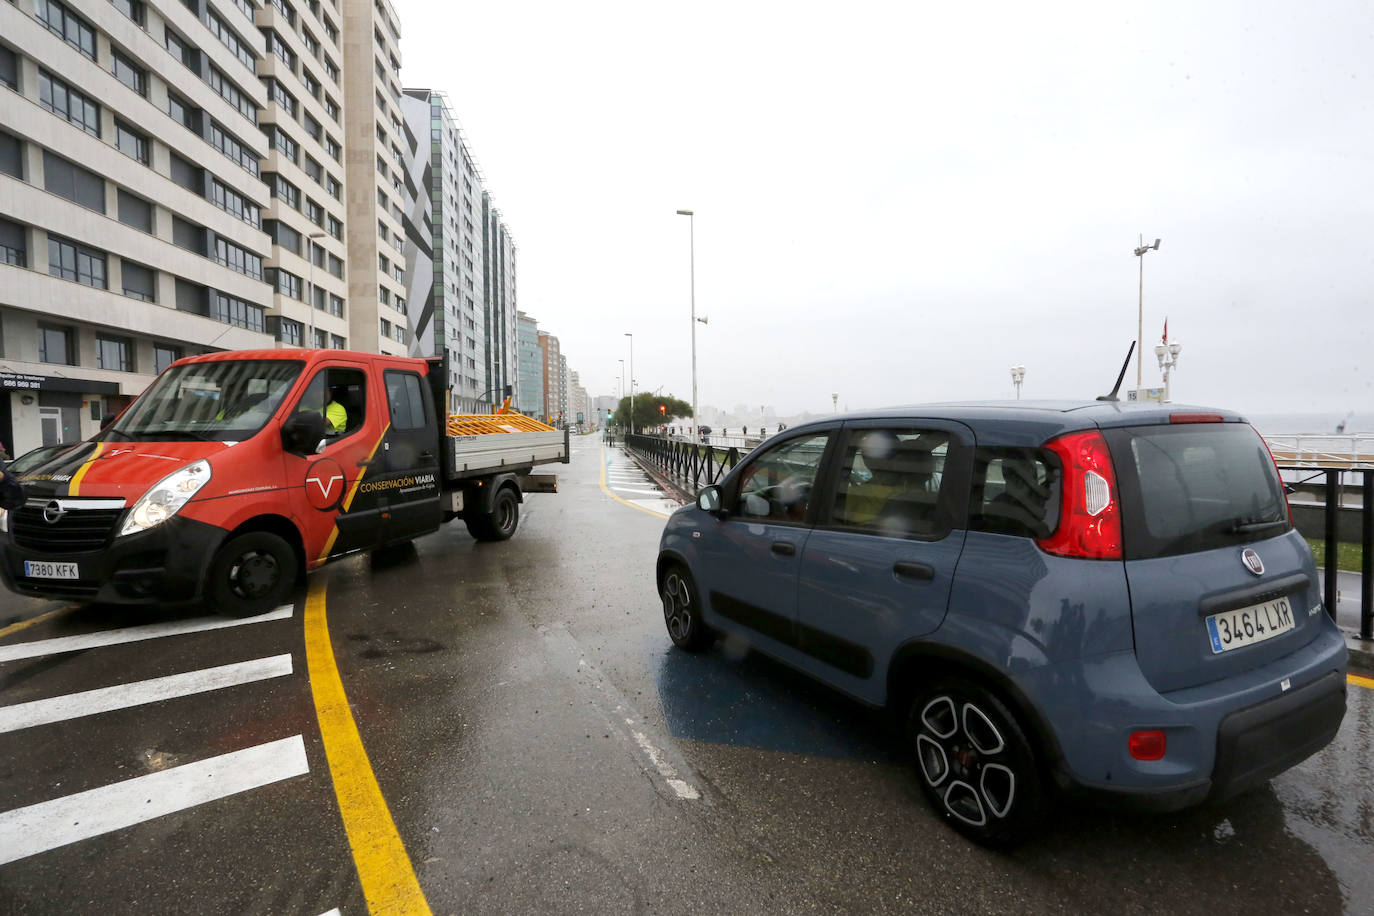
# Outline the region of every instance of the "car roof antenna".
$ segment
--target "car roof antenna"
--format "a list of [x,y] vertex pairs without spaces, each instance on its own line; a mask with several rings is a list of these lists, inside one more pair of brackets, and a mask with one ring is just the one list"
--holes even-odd
[[1135,341],[1132,341],[1119,375],[1115,385],[1109,394],[1098,396],[1096,400],[1114,402],[1120,400],[1117,396],[1119,390],[1126,373],[1132,355],[1136,345]]

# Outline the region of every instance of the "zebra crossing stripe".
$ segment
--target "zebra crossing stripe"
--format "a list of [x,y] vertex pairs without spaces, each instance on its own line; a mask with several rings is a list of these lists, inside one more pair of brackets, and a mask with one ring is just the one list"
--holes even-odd
[[290,653],[270,657],[81,692],[57,697],[0,707],[0,733],[42,725],[225,688],[291,674],[292,664]]
[[160,637],[180,635],[290,618],[295,608],[291,605],[284,605],[260,616],[245,618],[200,618],[101,631],[77,636],[63,637],[0,646],[0,663],[61,653],[133,642]]
[[201,804],[308,773],[309,769],[302,737],[298,735],[17,809],[0,813],[0,865],[86,839],[105,834]]

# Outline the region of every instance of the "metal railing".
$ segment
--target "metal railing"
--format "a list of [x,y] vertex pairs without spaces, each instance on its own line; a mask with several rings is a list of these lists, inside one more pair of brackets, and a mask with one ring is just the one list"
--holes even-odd
[[1351,469],[1348,463],[1343,462],[1337,467],[1321,467],[1310,464],[1294,465],[1279,459],[1280,470],[1313,472],[1307,478],[1323,477],[1323,514],[1324,518],[1323,541],[1325,545],[1324,570],[1324,599],[1328,612],[1334,620],[1336,613],[1338,569],[1339,523],[1342,507],[1342,490],[1348,488],[1341,479],[1358,473],[1362,479],[1359,488],[1361,493],[1360,520],[1361,568],[1359,637],[1364,640],[1374,640],[1374,468]]
[[1374,468],[1374,434],[1298,434],[1265,437],[1271,452],[1280,466],[1299,468],[1353,470]]
[[688,499],[692,499],[701,487],[717,482],[741,460],[741,450],[735,447],[724,448],[655,436],[638,434],[625,436],[625,447],[638,458],[658,471],[679,494]]

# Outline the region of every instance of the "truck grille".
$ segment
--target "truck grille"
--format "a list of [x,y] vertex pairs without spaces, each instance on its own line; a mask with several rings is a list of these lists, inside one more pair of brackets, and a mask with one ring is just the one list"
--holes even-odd
[[[11,514],[11,525],[15,542],[25,548],[52,554],[61,554],[96,551],[106,546],[112,538],[116,524],[124,510],[123,500],[81,500],[79,507],[76,500],[59,500],[43,502],[35,499]],[[53,502],[59,503],[63,511],[59,515],[51,509]],[[92,504],[102,505],[96,509]],[[55,520],[49,521],[56,514]]]

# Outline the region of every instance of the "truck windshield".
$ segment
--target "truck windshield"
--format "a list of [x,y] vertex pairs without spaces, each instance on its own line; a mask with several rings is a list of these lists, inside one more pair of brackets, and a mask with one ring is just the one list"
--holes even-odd
[[175,367],[164,373],[105,433],[111,439],[156,441],[173,440],[242,441],[255,435],[276,411],[302,371],[303,362],[290,360],[236,360],[190,364]]

